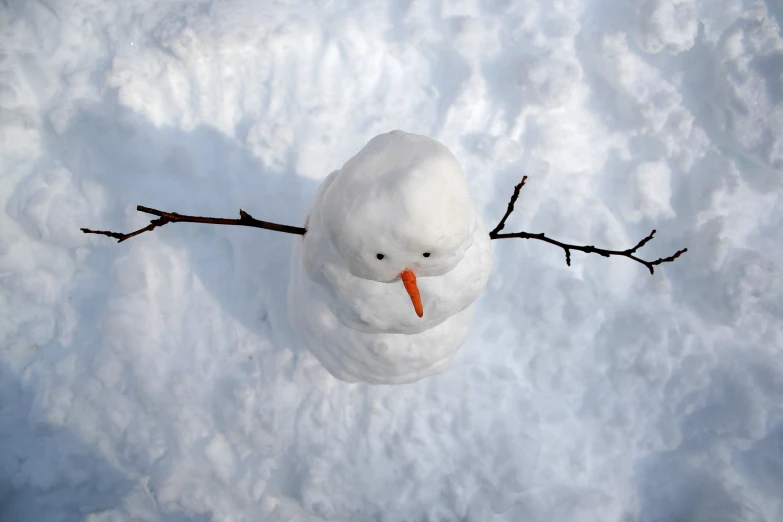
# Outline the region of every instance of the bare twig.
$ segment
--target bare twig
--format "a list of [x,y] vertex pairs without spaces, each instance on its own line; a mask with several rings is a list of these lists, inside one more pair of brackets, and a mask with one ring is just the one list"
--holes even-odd
[[508,204],[507,209],[505,214],[498,224],[490,233],[490,237],[494,240],[494,236],[498,234],[505,227],[505,223],[507,219],[514,210],[514,205],[519,196],[521,188],[526,184],[527,176],[523,176],[521,182],[515,186],[514,191],[510,200]]
[[677,251],[674,255],[665,258],[660,258],[654,261],[647,261],[639,258],[634,255],[637,251],[652,239],[657,230],[654,230],[632,248],[621,251],[602,249],[591,245],[583,246],[568,244],[549,238],[543,233],[535,233],[521,232],[504,234],[498,233],[505,227],[505,222],[513,210],[520,191],[527,179],[526,175],[515,188],[505,214],[497,226],[490,233],[490,239],[519,238],[524,239],[536,239],[564,248],[567,266],[571,265],[571,249],[588,253],[595,253],[608,258],[613,255],[627,257],[646,266],[652,275],[654,272],[654,266],[667,262],[672,262],[686,252],[688,248]]
[[233,225],[253,227],[293,234],[302,235],[306,234],[306,228],[297,227],[258,220],[240,208],[240,219],[216,218],[184,215],[173,212],[166,212],[139,205],[136,210],[153,215],[160,216],[150,221],[150,225],[130,233],[125,234],[116,232],[95,230],[80,228],[85,233],[105,235],[114,238],[121,242],[140,234],[162,226],[168,223],[183,222],[225,225]]

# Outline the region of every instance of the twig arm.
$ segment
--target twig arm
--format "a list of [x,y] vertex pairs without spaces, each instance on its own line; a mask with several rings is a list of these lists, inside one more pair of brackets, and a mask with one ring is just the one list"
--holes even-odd
[[565,252],[567,265],[570,266],[571,262],[570,254],[571,250],[581,251],[587,253],[594,253],[605,257],[609,257],[613,255],[627,257],[646,266],[652,275],[654,272],[654,267],[665,262],[672,262],[686,252],[687,248],[678,251],[673,255],[666,258],[660,258],[654,261],[647,261],[639,258],[633,254],[646,243],[651,240],[656,231],[653,230],[650,235],[643,239],[633,248],[621,251],[604,249],[589,245],[584,246],[567,244],[548,237],[543,233],[533,233],[521,232],[505,234],[495,234],[491,239],[519,238],[524,239],[537,239],[563,248]]
[[240,208],[240,219],[217,218],[185,215],[173,212],[166,212],[139,205],[136,210],[159,217],[152,220],[148,226],[127,234],[108,231],[93,230],[85,228],[80,229],[85,233],[105,235],[116,239],[121,242],[140,234],[162,226],[168,223],[183,222],[225,225],[232,225],[252,227],[299,235],[303,235],[307,232],[305,228],[286,225],[258,220]]
[[653,261],[648,261],[641,259],[634,255],[637,251],[652,239],[657,230],[654,230],[647,236],[630,249],[620,251],[604,249],[589,245],[584,246],[568,244],[549,238],[543,233],[535,233],[521,232],[504,234],[499,232],[505,228],[505,222],[513,211],[521,189],[525,184],[528,176],[524,176],[520,183],[516,185],[504,215],[498,224],[489,234],[491,240],[511,238],[530,239],[540,240],[564,248],[567,266],[571,266],[571,249],[588,253],[594,253],[606,257],[614,255],[627,257],[646,266],[652,275],[654,272],[654,266],[673,261],[686,252],[687,248],[678,251],[671,256]]

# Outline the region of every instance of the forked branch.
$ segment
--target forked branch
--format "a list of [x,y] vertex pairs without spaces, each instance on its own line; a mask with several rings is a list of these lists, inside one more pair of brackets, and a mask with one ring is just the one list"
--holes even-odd
[[185,222],[210,224],[246,226],[293,234],[303,235],[307,232],[305,228],[279,224],[255,219],[245,211],[240,209],[240,219],[216,218],[184,215],[173,212],[166,212],[139,205],[136,210],[160,217],[151,220],[149,225],[138,230],[128,233],[121,233],[108,231],[92,230],[85,228],[80,229],[85,233],[105,235],[116,239],[121,242],[140,234],[162,226],[168,223]]
[[564,248],[567,266],[571,266],[571,249],[588,253],[595,253],[607,258],[613,255],[626,257],[646,266],[652,275],[654,272],[654,266],[667,262],[672,262],[686,252],[687,248],[678,251],[671,256],[653,261],[646,261],[634,255],[637,251],[652,239],[657,230],[654,230],[647,236],[630,249],[620,251],[597,248],[591,245],[584,246],[568,244],[549,238],[543,233],[535,233],[521,232],[504,234],[499,232],[505,228],[505,222],[513,211],[521,189],[527,180],[527,176],[524,176],[521,182],[516,185],[504,215],[498,224],[490,233],[490,239],[520,238],[525,239],[536,239]]
[[495,239],[499,232],[504,229],[506,221],[514,209],[514,206],[519,196],[520,190],[525,184],[527,180],[527,176],[523,176],[521,182],[514,187],[513,193],[509,202],[505,213],[503,217],[498,224],[490,233],[491,239]]

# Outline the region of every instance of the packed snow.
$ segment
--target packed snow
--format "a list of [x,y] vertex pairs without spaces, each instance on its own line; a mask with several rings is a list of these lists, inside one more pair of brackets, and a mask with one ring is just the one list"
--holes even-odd
[[473,304],[486,285],[493,262],[489,233],[477,211],[459,163],[446,147],[424,136],[394,131],[374,137],[351,159],[322,183],[305,218],[306,234],[293,242],[288,300],[288,319],[295,333],[332,375],[346,381],[397,384],[412,382],[443,371],[469,334],[473,313]]
[[[775,0],[443,0],[292,2],[130,0],[123,2],[4,0],[0,13],[0,521],[354,521],[775,522],[783,519],[783,201],[783,8]],[[650,273],[633,260],[575,253],[568,268],[562,250],[537,240],[492,240],[494,267],[476,305],[468,337],[443,372],[409,384],[379,385],[338,381],[296,340],[286,305],[292,242],[302,237],[245,227],[172,224],[123,242],[80,232],[80,227],[130,232],[149,223],[136,204],[198,216],[237,217],[240,208],[263,220],[301,226],[322,182],[374,137],[394,129],[427,136],[445,145],[460,163],[479,215],[490,228],[501,218],[515,184],[529,176],[505,231],[543,232],[565,242],[623,249],[658,229],[639,256],[654,260],[687,246],[687,255]]]

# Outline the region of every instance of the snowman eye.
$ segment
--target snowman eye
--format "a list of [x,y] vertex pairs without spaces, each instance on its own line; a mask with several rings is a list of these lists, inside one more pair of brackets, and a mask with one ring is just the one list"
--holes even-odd
[[423,252],[423,257],[427,258],[428,257],[431,255],[429,252],[425,252],[424,254]]
[[384,255],[380,253],[378,253],[377,255],[376,253],[376,257],[379,261],[380,260],[384,259]]

